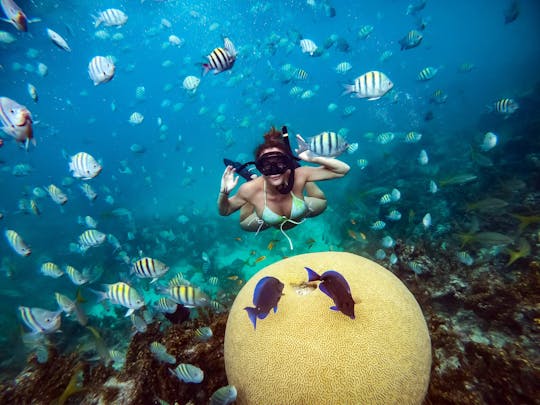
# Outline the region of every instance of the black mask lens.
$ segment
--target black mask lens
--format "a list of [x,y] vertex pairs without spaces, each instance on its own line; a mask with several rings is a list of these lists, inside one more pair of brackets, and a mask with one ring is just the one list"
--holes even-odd
[[290,159],[285,155],[281,153],[277,152],[272,152],[263,155],[256,161],[256,167],[262,174],[267,176],[281,174],[285,173],[290,168]]

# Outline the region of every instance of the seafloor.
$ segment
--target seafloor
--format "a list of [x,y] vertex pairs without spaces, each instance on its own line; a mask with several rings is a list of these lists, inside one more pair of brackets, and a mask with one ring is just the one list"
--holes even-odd
[[[394,272],[415,295],[423,310],[431,333],[433,360],[430,385],[424,404],[540,404],[540,370],[538,338],[540,329],[540,261],[529,258],[521,259],[508,270],[503,263],[488,262],[473,269],[463,266],[450,268],[449,263],[454,263],[445,251],[434,246],[416,245],[414,250],[398,242],[395,251],[400,259],[398,263],[421,262],[427,270],[418,276],[403,265],[391,266]],[[124,367],[117,371],[98,362],[84,360],[75,352],[68,355],[60,355],[52,351],[46,364],[38,364],[34,355],[30,357],[26,368],[13,380],[0,384],[0,403],[11,404],[94,404],[99,403],[154,404],[160,399],[171,404],[180,403],[207,404],[210,396],[218,388],[227,384],[223,359],[223,342],[227,313],[213,314],[203,311],[199,319],[190,321],[180,316],[169,328],[162,328],[156,322],[144,333],[136,334],[130,342]],[[169,352],[187,363],[205,364],[205,378],[202,384],[183,384],[170,376],[167,365],[156,361],[147,349],[153,340],[165,343]],[[207,342],[197,342],[194,338],[194,330],[201,325],[210,326],[215,336]],[[73,374],[78,379],[76,392],[65,392]]]

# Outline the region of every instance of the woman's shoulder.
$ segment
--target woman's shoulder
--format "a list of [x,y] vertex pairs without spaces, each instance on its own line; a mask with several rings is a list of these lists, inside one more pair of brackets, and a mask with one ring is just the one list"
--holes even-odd
[[254,179],[250,181],[248,181],[244,183],[239,187],[238,192],[245,196],[249,196],[254,194],[262,189],[262,176]]

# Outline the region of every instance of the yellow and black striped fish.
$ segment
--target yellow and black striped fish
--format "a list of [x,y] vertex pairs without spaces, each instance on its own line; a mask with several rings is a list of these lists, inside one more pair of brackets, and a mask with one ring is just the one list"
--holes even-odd
[[158,293],[163,293],[167,295],[178,304],[181,304],[187,308],[192,308],[204,306],[208,305],[209,301],[209,297],[202,291],[198,288],[191,286],[182,285],[178,286],[174,286],[166,288],[158,288]]
[[19,235],[16,231],[7,229],[5,233],[6,238],[9,244],[16,253],[22,256],[27,256],[31,254],[31,250]]
[[493,108],[498,112],[502,114],[507,114],[505,115],[513,114],[519,108],[519,104],[514,100],[510,98],[504,98],[495,102]]
[[39,308],[34,308],[19,306],[19,311],[22,321],[31,329],[33,333],[40,333],[47,334],[56,332],[60,328],[61,322],[61,316],[62,310],[54,312]]
[[42,264],[40,268],[40,272],[44,275],[50,277],[55,278],[55,279],[60,277],[64,274],[62,270],[59,267],[59,266],[52,262],[46,262]]
[[103,284],[107,288],[106,292],[93,290],[92,291],[98,295],[98,302],[108,298],[112,303],[121,305],[129,309],[124,316],[130,316],[135,310],[144,306],[145,302],[141,296],[134,288],[127,284],[122,282],[118,282],[114,284]]
[[233,43],[229,38],[225,37],[224,40],[224,47],[217,47],[207,56],[208,62],[203,64],[203,76],[207,73],[212,70],[217,74],[232,68],[236,60],[237,53]]
[[91,247],[95,247],[101,245],[106,239],[106,234],[103,233],[95,229],[88,229],[82,233],[79,237],[79,243],[80,249],[84,252]]
[[438,70],[438,69],[431,66],[428,66],[420,71],[417,76],[417,80],[420,81],[426,81],[431,79],[437,74]]
[[164,275],[169,269],[169,266],[166,265],[158,260],[149,257],[145,257],[140,259],[133,263],[131,273],[135,273],[137,277],[144,278],[153,278],[152,282],[156,281],[160,277]]
[[400,41],[399,39],[399,43],[401,46],[401,50],[405,50],[413,48],[419,45],[420,45],[421,41],[422,41],[423,37],[419,32],[415,30],[410,30]]
[[377,100],[393,88],[393,83],[383,72],[377,71],[369,71],[355,79],[354,83],[352,85],[346,84],[344,86],[345,90],[342,94],[347,94],[354,93],[352,96],[359,98],[366,98],[369,100]]
[[50,185],[46,187],[46,190],[49,194],[52,200],[56,203],[60,205],[64,205],[68,200],[67,196],[60,188],[53,184],[50,184]]

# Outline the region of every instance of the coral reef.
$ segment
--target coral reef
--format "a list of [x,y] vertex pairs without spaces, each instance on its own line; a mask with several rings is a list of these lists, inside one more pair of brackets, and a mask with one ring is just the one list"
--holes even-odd
[[[360,256],[342,252],[321,252],[295,256],[270,265],[258,272],[239,293],[230,311],[225,337],[225,362],[228,380],[239,391],[237,400],[239,404],[356,403],[383,404],[396,403],[421,404],[427,390],[431,363],[431,349],[428,331],[422,312],[413,296],[396,277],[376,263]],[[331,310],[332,300],[312,283],[307,283],[308,276],[304,266],[308,266],[321,273],[331,269],[340,273],[348,281],[355,303],[356,318],[352,320],[341,312]],[[277,277],[285,286],[276,313],[271,313],[253,328],[244,308],[252,305],[254,287],[265,276]]]

